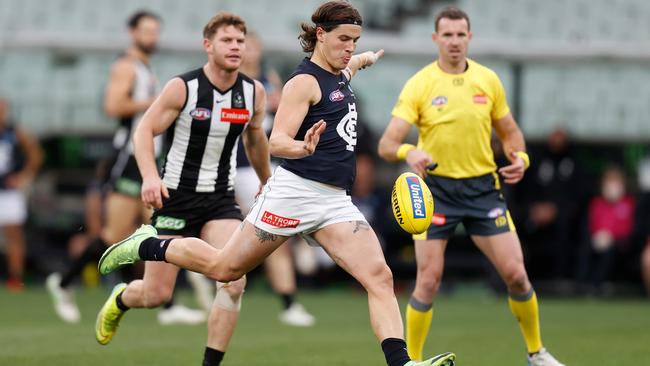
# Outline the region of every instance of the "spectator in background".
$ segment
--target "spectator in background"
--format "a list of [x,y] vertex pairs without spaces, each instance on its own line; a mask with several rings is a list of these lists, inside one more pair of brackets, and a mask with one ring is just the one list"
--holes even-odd
[[26,247],[22,228],[27,216],[27,206],[24,192],[32,183],[43,161],[43,154],[39,142],[24,129],[15,125],[10,119],[8,102],[0,96],[0,227],[2,227],[7,245],[8,277],[7,286],[10,291],[22,291]]
[[559,127],[550,133],[545,147],[537,153],[533,152],[532,165],[518,202],[524,202],[525,212],[514,212],[516,217],[521,215],[522,229],[531,271],[540,277],[561,278],[573,275],[573,262],[577,248],[574,243],[579,242],[579,236],[574,228],[578,226],[580,219],[580,210],[585,199],[582,198],[584,190],[581,186],[582,172],[572,152],[567,132]]
[[616,262],[624,260],[625,255],[630,251],[629,239],[632,232],[634,220],[634,210],[635,202],[633,197],[626,193],[626,181],[623,171],[617,167],[610,167],[603,172],[601,180],[600,195],[592,199],[589,206],[589,239],[581,252],[580,261],[581,280],[595,291],[602,292],[604,282],[609,280]]

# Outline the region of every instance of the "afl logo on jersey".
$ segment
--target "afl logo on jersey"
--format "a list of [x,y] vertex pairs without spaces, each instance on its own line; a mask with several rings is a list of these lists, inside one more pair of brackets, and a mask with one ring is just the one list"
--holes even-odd
[[199,120],[206,120],[211,118],[211,112],[209,109],[203,108],[196,108],[191,111],[190,111],[189,115],[194,119]]
[[345,95],[338,89],[330,93],[329,98],[330,101],[333,102],[337,102],[343,100],[345,97]]
[[437,96],[439,97],[435,97],[432,101],[432,105],[439,106],[446,105],[448,102],[448,98],[445,96]]

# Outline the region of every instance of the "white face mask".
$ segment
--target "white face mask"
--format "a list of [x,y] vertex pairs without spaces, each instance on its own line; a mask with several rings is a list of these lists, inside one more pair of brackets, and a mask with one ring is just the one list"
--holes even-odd
[[614,182],[607,182],[603,184],[602,190],[602,194],[604,198],[608,201],[613,202],[620,200],[623,196],[625,192],[625,188],[622,184]]

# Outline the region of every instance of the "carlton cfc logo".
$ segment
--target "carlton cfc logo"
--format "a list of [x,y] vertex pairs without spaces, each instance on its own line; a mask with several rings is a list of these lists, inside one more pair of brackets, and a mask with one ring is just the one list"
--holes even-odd
[[206,120],[211,118],[211,110],[204,108],[196,108],[191,111],[190,111],[189,115],[193,118],[197,120]]

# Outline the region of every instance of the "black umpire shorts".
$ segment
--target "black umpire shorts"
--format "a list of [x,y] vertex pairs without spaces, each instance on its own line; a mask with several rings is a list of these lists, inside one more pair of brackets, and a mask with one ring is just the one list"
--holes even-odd
[[434,197],[434,215],[429,229],[424,233],[412,236],[416,240],[441,239],[449,239],[453,234],[458,224],[462,222],[469,235],[490,236],[516,230],[508,210],[505,199],[501,191],[498,177],[495,173],[473,178],[456,179],[431,175],[426,176],[425,180]]

